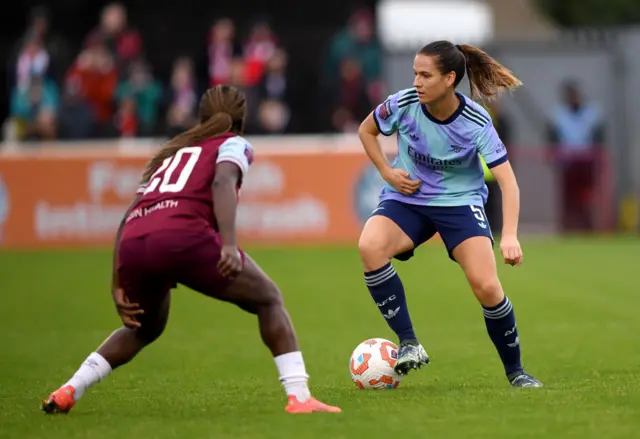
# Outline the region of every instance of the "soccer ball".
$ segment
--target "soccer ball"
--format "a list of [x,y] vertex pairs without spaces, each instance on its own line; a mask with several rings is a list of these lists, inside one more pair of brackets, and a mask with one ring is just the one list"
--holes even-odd
[[351,356],[349,367],[352,379],[357,386],[361,389],[392,389],[397,387],[402,380],[402,376],[394,371],[394,367],[397,360],[397,351],[398,347],[390,341],[382,338],[373,338],[365,341],[356,347]]

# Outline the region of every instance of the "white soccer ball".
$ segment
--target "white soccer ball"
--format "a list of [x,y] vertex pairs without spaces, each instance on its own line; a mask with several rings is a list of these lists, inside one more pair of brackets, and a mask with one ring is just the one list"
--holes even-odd
[[351,356],[349,367],[352,379],[357,386],[361,389],[394,389],[399,385],[403,377],[394,371],[394,367],[397,360],[397,345],[388,340],[380,338],[373,338],[365,341],[356,347]]

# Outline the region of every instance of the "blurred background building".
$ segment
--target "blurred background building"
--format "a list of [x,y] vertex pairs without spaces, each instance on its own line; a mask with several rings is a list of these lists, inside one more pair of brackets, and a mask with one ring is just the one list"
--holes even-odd
[[[270,154],[281,154],[283,148],[359,155],[359,142],[354,134],[361,120],[389,94],[411,85],[413,56],[420,47],[437,38],[480,46],[515,72],[526,86],[488,108],[509,150],[521,184],[523,229],[529,232],[607,232],[617,230],[637,232],[640,185],[640,125],[634,121],[640,109],[640,26],[640,13],[633,1],[515,0],[387,0],[306,2],[303,6],[282,0],[217,2],[158,0],[154,2],[127,1],[119,3],[52,0],[45,2],[24,1],[2,16],[0,51],[6,61],[0,108],[3,124],[3,142],[0,154],[0,187],[4,187],[4,221],[10,222],[12,215],[45,228],[54,219],[37,214],[55,202],[35,194],[30,206],[21,205],[22,183],[7,174],[38,157],[50,160],[73,147],[78,157],[89,157],[99,149],[104,156],[98,164],[88,159],[79,180],[83,193],[69,196],[68,202],[113,203],[115,218],[124,200],[95,199],[95,181],[106,174],[127,197],[136,177],[123,177],[120,165],[138,169],[123,158],[122,145],[126,141],[128,153],[145,158],[150,148],[195,122],[199,94],[212,84],[229,83],[243,87],[251,103],[247,135],[265,159],[254,171],[255,202],[248,205],[246,223],[256,237],[286,238],[294,221],[271,221],[269,215],[304,216],[318,237],[351,223],[358,224],[380,185],[360,156],[348,188],[335,188],[349,193],[348,207],[336,207],[319,186],[312,186],[294,203],[286,197],[296,177]],[[488,175],[491,199],[487,209],[497,231],[500,227],[499,189]],[[279,191],[283,205],[267,214],[263,200]],[[57,158],[61,174],[72,174]],[[338,164],[347,159],[338,154],[332,159]],[[14,237],[28,232],[10,228]],[[329,170],[323,179],[331,186]],[[349,208],[351,213],[334,213]]]

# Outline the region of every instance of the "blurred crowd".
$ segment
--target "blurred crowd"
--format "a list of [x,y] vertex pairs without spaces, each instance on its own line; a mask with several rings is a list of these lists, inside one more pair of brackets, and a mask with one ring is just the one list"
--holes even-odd
[[[290,69],[287,51],[280,44],[277,36],[266,21],[257,21],[244,39],[238,37],[235,22],[227,18],[216,19],[209,30],[205,65],[200,70],[198,61],[187,56],[174,60],[170,78],[158,78],[145,58],[145,47],[154,43],[152,36],[142,35],[128,21],[126,8],[114,2],[102,9],[99,23],[85,38],[78,53],[73,53],[63,36],[52,26],[47,8],[39,7],[32,11],[27,29],[17,43],[9,63],[10,113],[3,126],[5,140],[35,140],[170,136],[193,124],[196,119],[199,95],[209,86],[222,83],[237,85],[244,89],[251,105],[247,129],[250,134],[305,132],[305,127],[296,123],[296,94],[290,84]],[[370,11],[358,10],[328,44],[320,73],[321,89],[330,89],[335,97],[326,112],[327,124],[332,131],[352,131],[385,94],[381,74],[381,52],[375,37],[374,19]]]
[[[128,22],[127,11],[120,3],[112,3],[102,9],[98,24],[86,36],[77,51],[72,49],[62,34],[57,32],[46,9],[41,7],[32,10],[27,29],[16,45],[9,62],[10,113],[4,124],[4,140],[62,140],[172,136],[196,123],[199,96],[209,86],[225,83],[243,88],[249,102],[247,134],[271,134],[317,132],[317,127],[306,127],[302,114],[312,112],[312,120],[324,119],[322,131],[354,132],[365,117],[387,94],[382,75],[382,52],[376,37],[375,20],[370,10],[355,10],[342,29],[337,29],[318,58],[318,64],[311,67],[319,83],[311,85],[305,76],[302,89],[291,85],[302,76],[300,64],[293,70],[289,62],[289,54],[276,33],[265,20],[237,24],[229,18],[219,18],[210,25],[203,55],[173,59],[171,71],[167,78],[158,78],[144,55],[157,41],[149,35],[144,35]],[[547,142],[562,179],[562,221],[565,229],[588,229],[592,227],[590,214],[595,198],[597,150],[604,142],[603,120],[595,104],[584,100],[582,91],[576,81],[568,81],[559,92],[562,102],[549,119]],[[510,148],[512,135],[509,121],[497,103],[488,109],[505,144]],[[492,196],[487,208],[498,230],[500,227],[500,199],[497,184],[489,178]],[[241,36],[237,25],[249,30]],[[300,107],[301,101],[313,105]]]

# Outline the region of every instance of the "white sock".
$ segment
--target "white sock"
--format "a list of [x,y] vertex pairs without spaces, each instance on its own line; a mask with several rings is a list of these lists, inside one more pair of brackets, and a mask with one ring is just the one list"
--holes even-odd
[[285,390],[287,396],[295,396],[299,402],[303,402],[307,400],[311,397],[308,385],[308,376],[306,372],[305,365],[300,351],[296,351],[281,355],[274,358],[279,374],[279,378]]
[[104,379],[111,373],[112,369],[109,363],[99,354],[95,352],[90,354],[73,376],[64,386],[70,385],[73,386],[75,390],[74,399],[78,400],[88,388]]

